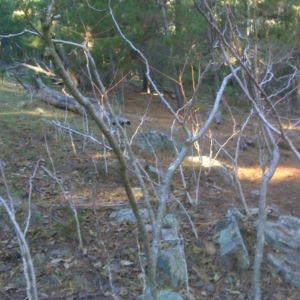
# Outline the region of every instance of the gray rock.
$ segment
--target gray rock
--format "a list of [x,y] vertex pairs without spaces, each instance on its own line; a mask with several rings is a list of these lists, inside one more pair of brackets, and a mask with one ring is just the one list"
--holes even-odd
[[290,266],[294,266],[294,267],[299,269],[300,272],[300,255],[296,253],[289,252],[284,255],[284,259]]
[[[131,208],[122,209],[118,211],[114,211],[110,214],[109,218],[111,219],[115,219],[119,224],[126,223],[136,223],[137,221],[135,216]],[[149,214],[147,209],[140,209],[140,212],[144,220],[149,220],[150,218]]]
[[[212,109],[208,109],[210,108],[204,110],[204,111],[197,115],[198,121],[202,121],[202,122],[207,120],[212,112]],[[218,110],[214,116],[214,118],[213,119],[216,124],[221,124],[223,122],[222,118],[222,114],[221,110]]]
[[296,239],[295,238],[288,230],[288,229],[283,226],[280,224],[270,222],[266,222],[265,233],[265,240],[269,245],[271,247],[277,250],[282,250],[280,251],[287,252],[292,250],[296,250],[300,248],[300,241]]
[[172,246],[174,246],[180,244],[180,240],[178,235],[178,231],[176,229],[168,228],[167,229],[163,228],[161,232],[161,236],[163,241],[167,242]]
[[300,219],[292,216],[288,216],[284,215],[278,218],[278,223],[288,230],[289,234],[291,235],[300,242]]
[[286,256],[284,255],[278,254],[274,255],[272,254],[268,254],[267,257],[267,261],[272,268],[278,273],[279,273],[284,280],[288,283],[294,286],[299,287],[300,285],[300,274],[299,270],[294,270],[291,265],[290,265],[285,262]]
[[176,218],[173,214],[169,214],[165,216],[163,220],[163,227],[166,228],[171,228],[177,230],[178,232],[180,228],[179,225],[178,220]]
[[174,143],[167,134],[157,131],[153,130],[148,132],[139,134],[135,137],[134,141],[134,145],[143,150],[152,152],[154,150],[151,148],[158,149],[168,152],[175,152],[174,150],[175,145]]
[[251,196],[255,198],[259,197],[260,195],[260,191],[258,190],[252,190],[250,193]]
[[219,263],[224,266],[229,270],[239,270],[248,269],[250,266],[250,259],[236,220],[234,216],[226,217],[222,219],[218,222],[216,227],[219,232],[219,236],[218,240],[220,245],[220,254]]
[[27,102],[23,101],[19,101],[16,105],[16,109],[21,109],[27,106]]
[[183,300],[182,296],[179,294],[178,293],[166,290],[161,290],[163,291],[159,291],[157,295],[157,299],[160,300]]
[[238,208],[234,207],[230,209],[229,209],[226,214],[226,217],[232,217],[232,216],[236,218],[237,221],[246,222],[247,220],[247,218]]
[[243,150],[247,150],[249,146],[254,148],[258,146],[258,138],[254,136],[242,136],[241,140],[240,141],[240,148]]
[[299,253],[300,247],[300,219],[292,216],[280,216],[276,223],[270,222],[266,222],[265,233],[265,240],[271,248],[275,249],[277,253],[276,254],[270,253],[267,256],[267,261],[271,268],[283,278],[283,280],[292,285],[298,287],[300,286],[300,257]]
[[49,255],[53,257],[60,257],[67,256],[71,256],[71,252],[72,253],[70,248],[66,246],[61,246],[61,247],[57,245],[53,245],[50,249],[49,251]]
[[148,224],[145,224],[145,227],[148,232],[152,232],[153,230],[152,225]]
[[219,161],[208,156],[201,156],[199,159],[199,156],[187,156],[184,161],[186,163],[191,163],[194,165],[199,164],[202,168],[213,181],[217,182],[221,181],[227,184],[233,184],[233,177],[229,169],[220,162]]
[[218,110],[214,117],[214,122],[217,124],[221,124],[223,122],[222,118],[222,114],[220,110]]
[[[183,300],[182,296],[178,293],[167,290],[160,290],[162,291],[157,291],[157,300]],[[138,295],[137,300],[143,300],[143,296],[139,296]]]
[[145,167],[145,170],[151,179],[157,180],[161,180],[164,176],[164,173],[155,167],[152,166],[147,164]]
[[222,163],[207,156],[202,156],[202,167],[206,168],[208,171],[210,177],[215,178],[214,182],[215,181],[219,181],[217,180],[219,179],[225,183],[230,184],[234,183],[233,182],[233,178],[231,173],[229,169],[223,165],[222,164]]
[[187,278],[186,270],[186,266],[183,255],[182,256],[183,249],[180,245],[175,247],[171,247],[160,251],[159,250],[157,263],[158,271],[158,277],[160,281],[171,285],[174,289],[182,285],[186,282]]

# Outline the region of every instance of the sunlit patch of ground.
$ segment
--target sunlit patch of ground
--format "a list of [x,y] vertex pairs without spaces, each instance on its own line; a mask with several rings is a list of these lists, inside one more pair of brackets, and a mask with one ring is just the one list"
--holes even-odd
[[[271,180],[272,183],[276,183],[288,181],[293,180],[298,180],[300,177],[300,168],[294,167],[292,167],[278,166]],[[249,180],[253,182],[259,183],[262,177],[262,175],[263,171],[262,171],[261,167],[256,167],[250,166],[248,167],[239,167],[239,176],[240,180]]]

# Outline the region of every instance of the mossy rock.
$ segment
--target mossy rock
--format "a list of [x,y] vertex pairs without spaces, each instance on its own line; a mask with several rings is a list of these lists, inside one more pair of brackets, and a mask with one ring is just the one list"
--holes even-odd
[[139,134],[135,137],[134,144],[136,147],[142,150],[151,152],[157,150],[163,151],[171,153],[175,153],[175,143],[170,138],[167,134],[154,130],[148,132]]

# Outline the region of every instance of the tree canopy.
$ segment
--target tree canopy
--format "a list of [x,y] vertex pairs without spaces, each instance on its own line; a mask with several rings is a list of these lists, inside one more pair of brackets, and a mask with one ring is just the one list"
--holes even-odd
[[[111,6],[116,20],[125,36],[146,56],[149,61],[153,78],[160,87],[175,92],[176,98],[181,98],[177,104],[181,107],[186,99],[178,92],[183,88],[176,90],[176,86],[185,86],[192,90],[194,73],[204,69],[210,60],[212,64],[206,76],[206,88],[213,93],[217,88],[220,79],[226,73],[227,65],[218,46],[219,41],[216,32],[197,11],[194,0],[161,1],[157,0],[133,0],[119,1],[113,0]],[[209,1],[209,6],[219,29],[241,57],[246,47],[256,47],[256,52],[259,72],[263,78],[266,74],[266,66],[271,58],[274,62],[273,73],[278,77],[294,72],[289,66],[282,67],[288,58],[294,64],[293,59],[299,51],[300,6],[297,0],[287,1],[271,0],[241,1],[231,0],[229,1]],[[54,34],[57,39],[68,40],[78,43],[86,43],[95,59],[99,73],[108,87],[114,81],[119,82],[125,79],[143,80],[144,63],[139,55],[129,47],[119,34],[110,16],[106,2],[68,0],[59,2],[59,11],[61,18],[55,22]],[[39,13],[46,1],[16,1],[0,0],[0,31],[2,35],[20,32],[25,28],[39,30]],[[2,38],[0,58],[7,61],[18,60],[42,60],[43,44],[38,35],[34,36],[25,35],[25,38]],[[63,53],[76,74],[81,72],[86,64],[86,58],[82,52],[70,46],[63,45]],[[253,59],[254,51],[248,53]],[[280,57],[286,57],[284,63]]]

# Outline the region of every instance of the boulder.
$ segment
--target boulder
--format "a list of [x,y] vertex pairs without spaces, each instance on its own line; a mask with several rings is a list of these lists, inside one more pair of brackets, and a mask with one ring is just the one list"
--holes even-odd
[[[281,276],[284,281],[294,286],[299,287],[300,285],[300,257],[299,253],[300,247],[300,219],[292,216],[283,215],[278,217],[277,222],[266,222],[265,233],[265,240],[272,249],[272,253],[267,253],[267,261],[270,267],[277,273]],[[274,254],[274,250],[277,252]]]
[[[300,270],[299,268],[300,256],[295,254],[268,254],[267,257],[267,261],[268,263],[272,268],[274,270],[288,283],[294,286],[299,287],[300,285]],[[297,263],[297,269],[295,266],[295,260]]]
[[157,263],[158,273],[158,277],[160,281],[166,285],[170,285],[174,288],[180,287],[180,286],[184,285],[187,279],[186,264],[183,253],[183,247],[179,245],[165,249],[159,251],[158,256]]
[[153,152],[153,150],[160,150],[173,153],[175,152],[175,144],[168,135],[162,132],[154,130],[151,131],[139,134],[134,138],[133,145],[142,150],[145,151]]
[[198,164],[202,169],[204,173],[210,180],[216,182],[220,182],[220,181],[226,184],[233,184],[233,177],[230,170],[219,161],[213,158],[214,157],[204,156],[187,156],[184,160],[184,164],[196,166]]
[[268,245],[274,249],[279,250],[284,252],[288,252],[292,250],[295,250],[300,249],[300,240],[295,238],[291,231],[289,231],[286,227],[279,223],[267,222],[266,221],[265,234],[265,241],[266,241]]
[[[136,223],[137,221],[135,216],[131,208],[125,208],[117,211],[113,211],[108,218],[116,220],[119,224],[126,223]],[[149,220],[150,218],[149,213],[147,209],[140,209],[140,212],[144,220]]]
[[[162,291],[157,291],[157,300],[183,300],[182,296],[178,293],[167,290],[160,290]],[[137,297],[137,300],[142,300],[144,299],[142,295]]]
[[219,263],[224,266],[230,271],[235,270],[239,271],[250,267],[250,260],[247,249],[245,245],[239,229],[238,224],[234,216],[230,216],[222,219],[217,223],[216,228],[219,232],[219,236],[218,241],[220,245],[220,254]]

